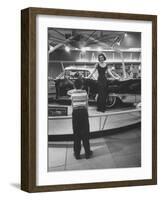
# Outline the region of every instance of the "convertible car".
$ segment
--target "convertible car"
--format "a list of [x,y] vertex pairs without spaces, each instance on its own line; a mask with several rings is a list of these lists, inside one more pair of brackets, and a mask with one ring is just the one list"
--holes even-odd
[[[57,101],[62,100],[66,100],[70,98],[67,94],[67,90],[73,89],[74,85],[74,81],[78,78],[81,78],[83,82],[83,86],[84,88],[87,92],[89,96],[89,102],[92,101],[96,101],[97,97],[98,90],[97,89],[97,79],[98,75],[97,70],[92,76],[91,78],[90,74],[91,74],[93,70],[93,67],[84,67],[80,66],[74,67],[76,66],[69,66],[71,67],[66,67],[64,71],[54,79],[55,83],[56,93],[56,99]],[[107,75],[108,89],[107,107],[110,108],[114,106],[115,106],[118,101],[129,103],[137,104],[137,103],[141,102],[141,79],[139,78],[116,79],[108,74]],[[115,76],[115,71],[113,71],[113,75]]]

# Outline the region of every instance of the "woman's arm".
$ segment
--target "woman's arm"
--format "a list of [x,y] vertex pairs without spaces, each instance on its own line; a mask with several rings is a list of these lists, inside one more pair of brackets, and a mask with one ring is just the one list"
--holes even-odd
[[116,72],[115,75],[112,73],[111,69],[108,68],[107,71],[109,73],[112,78],[116,79],[120,79],[121,78]]
[[88,78],[91,78],[96,71],[97,69],[98,64],[96,62],[94,69],[91,74],[90,74]]

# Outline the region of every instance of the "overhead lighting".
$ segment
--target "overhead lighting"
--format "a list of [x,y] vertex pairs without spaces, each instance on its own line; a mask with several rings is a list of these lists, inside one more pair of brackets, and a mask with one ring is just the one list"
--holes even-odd
[[127,33],[125,33],[124,36],[127,37]]
[[86,50],[86,47],[82,47],[81,50],[83,52],[87,51]]
[[89,51],[90,49],[90,47],[86,47],[86,51]]
[[97,48],[98,51],[102,51],[102,48],[100,47]]
[[65,46],[65,50],[68,52],[70,52],[70,50],[69,46]]

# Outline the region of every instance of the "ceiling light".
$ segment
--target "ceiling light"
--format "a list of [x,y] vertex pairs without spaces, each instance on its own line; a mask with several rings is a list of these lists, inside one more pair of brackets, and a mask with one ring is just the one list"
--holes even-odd
[[65,46],[65,50],[68,52],[70,52],[70,48],[67,46]]
[[102,51],[102,49],[103,48],[99,47],[98,46],[97,51],[101,52],[99,51]]
[[83,52],[87,51],[86,50],[86,47],[82,47],[81,50]]
[[90,47],[86,47],[86,51],[89,51],[90,49]]

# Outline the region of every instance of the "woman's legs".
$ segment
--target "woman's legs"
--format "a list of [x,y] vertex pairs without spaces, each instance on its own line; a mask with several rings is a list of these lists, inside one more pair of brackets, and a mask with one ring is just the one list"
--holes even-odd
[[103,113],[106,109],[106,105],[107,91],[107,87],[103,85],[99,85],[98,89],[98,93],[97,106],[97,110],[99,111],[103,111]]

